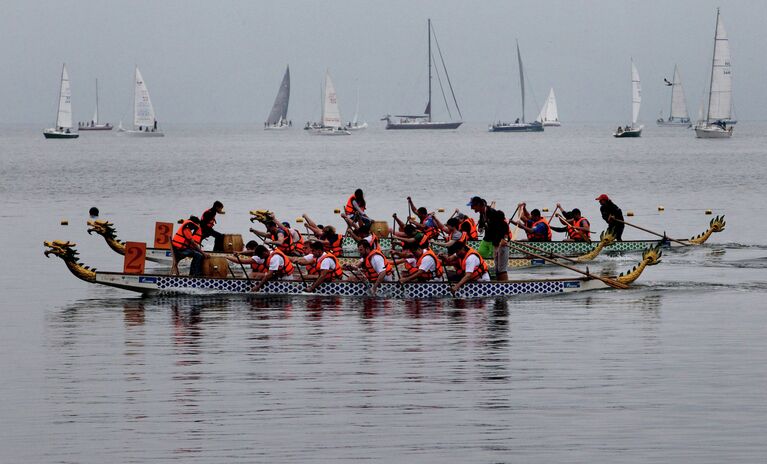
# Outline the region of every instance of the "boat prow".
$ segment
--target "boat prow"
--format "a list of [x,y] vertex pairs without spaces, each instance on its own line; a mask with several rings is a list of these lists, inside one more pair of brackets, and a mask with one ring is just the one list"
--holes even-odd
[[699,124],[694,127],[696,134],[696,138],[731,138],[733,131],[733,126],[723,127],[719,125],[715,124]]

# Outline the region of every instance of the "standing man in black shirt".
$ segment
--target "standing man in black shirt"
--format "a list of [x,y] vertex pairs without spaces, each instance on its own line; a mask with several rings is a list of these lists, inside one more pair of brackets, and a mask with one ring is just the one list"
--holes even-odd
[[608,225],[608,228],[614,233],[616,241],[622,241],[622,234],[625,226],[623,222],[624,218],[621,209],[609,198],[607,194],[602,194],[595,199],[601,204],[600,209],[601,215]]
[[213,252],[222,252],[224,251],[223,247],[224,235],[213,228],[216,223],[216,214],[225,214],[224,209],[224,205],[219,201],[215,201],[212,207],[206,210],[202,213],[201,220],[202,239],[201,241],[208,237],[214,237],[214,245]]
[[508,276],[507,272],[509,259],[509,249],[508,244],[509,228],[503,211],[492,208],[488,206],[486,201],[480,197],[476,196],[469,201],[468,206],[480,215],[478,227],[485,230],[483,241],[492,243],[493,249],[494,266],[497,281],[508,281]]

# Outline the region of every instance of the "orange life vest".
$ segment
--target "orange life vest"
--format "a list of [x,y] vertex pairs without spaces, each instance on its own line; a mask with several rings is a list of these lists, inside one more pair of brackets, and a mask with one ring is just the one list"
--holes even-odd
[[339,234],[335,234],[336,239],[332,241],[328,239],[325,240],[329,243],[325,247],[325,251],[331,252],[336,256],[341,256],[343,252],[342,244],[343,236]]
[[[201,241],[201,233],[202,235],[201,227],[187,218],[180,226],[172,239],[172,246],[179,250],[187,248],[190,248],[192,241],[199,244]],[[197,228],[195,232],[192,232],[187,226],[190,224],[194,224]]]
[[552,237],[552,232],[547,220],[542,217],[539,220],[533,223],[529,227],[534,230],[537,225],[542,223],[546,226],[546,230],[545,234],[542,234],[534,232],[527,232],[527,237],[529,241],[537,241],[541,242],[546,241],[551,241]]
[[476,250],[470,248],[466,255],[461,262],[461,273],[465,275],[466,269],[466,262],[469,256],[474,255],[479,258],[479,264],[474,270],[471,275],[471,281],[475,281],[481,278],[484,274],[488,272],[489,270],[488,266],[485,261],[481,256]]
[[317,265],[317,259],[313,257],[314,261],[305,265],[306,270],[308,275],[316,275],[319,273],[319,269]]
[[266,267],[268,271],[272,259],[275,255],[279,255],[283,260],[284,264],[282,269],[279,269],[274,273],[279,276],[288,276],[293,274],[294,268],[293,264],[284,252],[279,249],[274,249],[269,256],[266,261]]
[[[291,239],[291,244],[289,245],[287,253],[294,255],[303,255],[305,251],[304,244],[304,239],[302,234],[298,230],[294,229],[287,229],[287,234],[289,234]],[[299,238],[297,242],[293,237],[293,232],[296,232]]]
[[267,272],[268,268],[265,260],[261,263],[257,263],[254,258],[251,261],[251,267],[252,271],[260,273],[264,273]]
[[316,259],[315,263],[315,267],[318,274],[322,271],[321,266],[322,262],[328,259],[332,259],[335,264],[335,269],[330,270],[331,272],[331,280],[340,279],[343,275],[343,270],[341,265],[337,258],[333,254],[325,252],[321,257]]
[[469,234],[469,240],[478,240],[478,232],[476,223],[473,218],[467,216],[464,220],[459,223],[459,227],[458,230],[462,230],[461,227],[463,223],[469,223],[471,228]]
[[572,240],[576,241],[580,241],[587,242],[591,241],[590,236],[590,232],[585,232],[579,229],[576,229],[576,227],[584,227],[584,221],[587,226],[590,223],[584,218],[582,217],[577,220],[573,220],[572,226],[567,225],[567,231],[568,235]]
[[434,252],[430,249],[427,249],[422,252],[416,263],[416,269],[419,269],[421,265],[423,260],[426,256],[430,256],[434,259],[435,263],[435,270],[429,273],[429,276],[424,280],[429,280],[434,279],[443,275],[444,270],[442,264],[440,260]]
[[271,240],[276,241],[279,239],[279,233],[281,230],[285,238],[282,244],[277,246],[278,249],[285,253],[290,253],[291,248],[293,244],[293,240],[292,235],[289,230],[287,230],[281,226],[277,226],[279,232],[270,234]]
[[367,256],[364,260],[365,272],[366,276],[369,281],[375,281],[379,278],[379,274],[374,268],[371,261],[374,256],[377,255],[382,257],[384,261],[385,265],[385,275],[391,275],[393,271],[393,266],[391,262],[386,258],[380,250],[372,250]]
[[[356,197],[352,194],[347,201],[347,202],[345,206],[344,211],[347,216],[355,214],[357,214],[357,210],[355,209],[353,205],[353,201],[356,201]],[[364,212],[365,211],[365,207],[360,205],[358,201],[358,206],[360,210]]]

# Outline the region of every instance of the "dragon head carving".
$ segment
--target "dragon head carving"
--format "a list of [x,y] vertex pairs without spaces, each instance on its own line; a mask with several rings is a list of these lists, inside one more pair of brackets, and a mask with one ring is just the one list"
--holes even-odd
[[700,245],[706,242],[713,233],[717,233],[721,232],[725,229],[726,223],[724,219],[724,215],[720,216],[717,216],[711,219],[708,229],[703,233],[693,237],[689,241],[689,242],[696,245]]
[[643,251],[642,261],[629,271],[621,274],[615,279],[622,283],[629,284],[637,280],[646,267],[655,265],[661,262],[662,251],[660,245],[656,245]]
[[53,240],[55,241],[45,241],[44,245],[46,249],[43,254],[48,258],[52,254],[62,259],[73,274],[80,279],[90,282],[95,281],[95,273],[96,269],[86,266],[79,262],[79,252],[75,249],[76,243],[68,241]]
[[250,210],[251,217],[250,221],[253,222],[257,221],[263,223],[269,222],[270,221],[274,221],[274,213],[270,211],[266,210]]
[[113,223],[105,220],[88,220],[88,224],[89,228],[87,230],[88,234],[92,234],[94,232],[103,237],[111,249],[120,254],[124,254],[125,250],[125,243],[116,237],[116,230]]

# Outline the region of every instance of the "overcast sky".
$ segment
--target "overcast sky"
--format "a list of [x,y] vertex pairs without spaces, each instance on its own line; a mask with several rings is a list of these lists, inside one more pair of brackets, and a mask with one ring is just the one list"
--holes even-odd
[[[99,78],[102,119],[114,122],[131,119],[133,65],[138,64],[148,86],[161,123],[261,124],[267,116],[286,65],[290,64],[292,83],[289,117],[298,122],[319,118],[321,80],[327,67],[335,80],[344,119],[352,117],[357,84],[360,88],[361,112],[371,123],[385,113],[422,112],[426,99],[426,19],[431,16],[465,120],[479,122],[518,117],[520,105],[514,41],[518,38],[533,96],[528,97],[528,119],[533,119],[551,86],[555,88],[562,121],[628,121],[630,114],[630,56],[634,58],[641,76],[644,97],[640,119],[646,123],[654,121],[661,109],[668,112],[670,94],[661,79],[671,76],[675,62],[679,64],[690,111],[693,118],[708,84],[716,10],[719,5],[732,47],[735,107],[739,119],[764,119],[767,96],[767,1],[660,0],[656,1],[473,1],[461,0],[423,1],[401,0],[375,1],[157,1],[76,1],[0,0],[0,53],[2,57],[0,123],[50,124],[54,119],[61,63],[66,61],[71,75],[75,120],[90,120],[94,104],[94,79]],[[435,103],[435,112],[443,115],[443,105]]]

